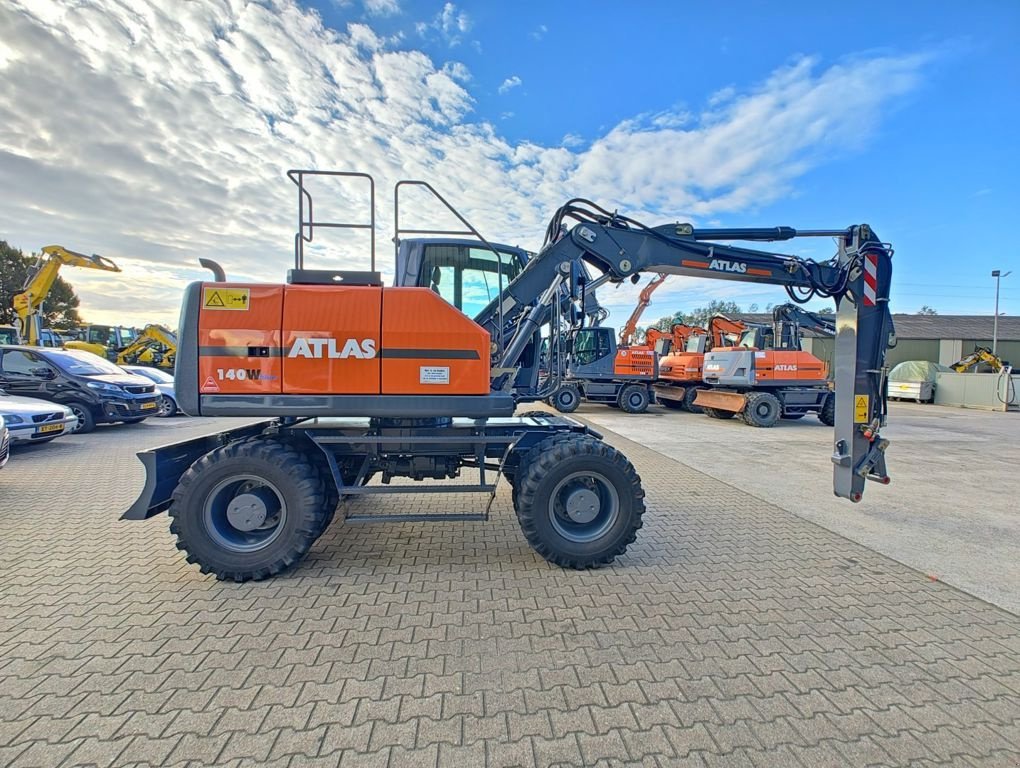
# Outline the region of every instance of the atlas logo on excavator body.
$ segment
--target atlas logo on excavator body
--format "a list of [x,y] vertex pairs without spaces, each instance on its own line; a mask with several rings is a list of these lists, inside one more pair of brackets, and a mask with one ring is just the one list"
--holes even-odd
[[298,337],[294,341],[288,353],[288,358],[329,359],[345,359],[349,358],[366,359],[371,359],[376,357],[375,339],[365,339],[361,340],[350,338],[342,342],[334,338],[321,338]]
[[745,263],[720,259],[712,259],[709,265],[709,269],[717,271],[732,272],[743,274],[747,273],[747,266]]

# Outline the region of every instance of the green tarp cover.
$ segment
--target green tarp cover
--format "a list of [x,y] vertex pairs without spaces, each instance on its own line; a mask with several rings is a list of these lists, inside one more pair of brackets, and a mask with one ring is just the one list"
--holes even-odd
[[889,381],[908,382],[916,382],[921,381],[934,382],[938,371],[952,371],[949,367],[928,361],[918,360],[901,362],[892,369],[889,375]]

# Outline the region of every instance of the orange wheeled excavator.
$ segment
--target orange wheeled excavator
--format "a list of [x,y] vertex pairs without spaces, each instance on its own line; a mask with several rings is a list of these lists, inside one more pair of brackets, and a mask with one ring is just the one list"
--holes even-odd
[[549,403],[562,413],[570,413],[576,410],[582,400],[595,403],[603,403],[633,414],[644,413],[653,399],[652,384],[658,373],[658,358],[652,343],[634,344],[638,321],[650,303],[652,294],[669,276],[662,272],[648,282],[640,293],[638,302],[619,334],[619,343],[615,341],[613,328],[593,326],[580,329],[569,338],[564,381],[549,399]]
[[798,419],[809,413],[816,413],[823,424],[833,426],[836,402],[826,363],[801,348],[802,330],[807,329],[828,337],[837,335],[833,317],[806,311],[792,304],[784,304],[773,310],[773,325],[748,328],[735,346],[715,348],[704,355],[703,378],[708,387],[697,392],[694,404],[712,418],[730,418],[740,414],[747,425],[758,427],[773,427],[782,419]]
[[726,346],[729,340],[736,341],[749,328],[748,324],[718,314],[711,318],[708,330],[697,329],[701,333],[689,333],[685,339],[681,333],[679,344],[673,344],[671,350],[660,359],[659,376],[653,387],[657,402],[670,409],[701,413],[702,407],[694,404],[699,390],[707,386],[703,380],[703,367],[705,354],[708,349]]
[[[341,498],[386,493],[486,493],[493,500],[500,479],[506,478],[524,537],[543,558],[566,568],[590,568],[612,562],[635,540],[645,507],[640,476],[627,458],[583,423],[555,414],[513,416],[516,406],[545,399],[558,384],[556,373],[540,378],[540,347],[545,334],[554,348],[586,322],[588,292],[645,271],[777,284],[799,297],[832,296],[839,308],[836,422],[832,455],[835,494],[858,502],[869,479],[888,483],[885,459],[885,356],[892,325],[888,305],[892,252],[866,224],[831,230],[799,231],[789,228],[704,230],[676,222],[652,227],[580,199],[568,201],[552,217],[542,249],[510,280],[496,257],[488,274],[496,295],[472,319],[427,287],[385,287],[375,269],[373,226],[313,219],[310,180],[355,179],[375,190],[371,176],[344,172],[291,171],[299,194],[294,268],[280,284],[220,281],[196,282],[186,288],[181,312],[175,378],[180,407],[194,417],[245,416],[259,421],[143,452],[146,486],[124,518],[140,520],[167,510],[178,547],[205,573],[237,581],[268,578],[298,563],[334,518]],[[317,230],[352,225],[372,231],[371,271],[314,270],[304,265],[304,246]],[[826,262],[730,245],[731,240],[768,242],[810,236],[836,238],[836,254]],[[415,514],[347,516],[367,520],[480,519],[485,515]],[[400,238],[399,191],[411,184],[434,191],[426,182],[399,182],[394,198],[396,236]],[[477,473],[475,482],[436,483],[465,473]]]

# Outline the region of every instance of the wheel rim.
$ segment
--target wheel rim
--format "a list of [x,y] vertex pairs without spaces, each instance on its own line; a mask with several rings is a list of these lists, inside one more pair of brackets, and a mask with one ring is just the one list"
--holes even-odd
[[588,471],[572,473],[558,483],[551,493],[548,514],[553,528],[563,538],[575,543],[586,543],[598,539],[614,526],[620,515],[620,503],[618,494],[613,484],[602,474]]
[[252,475],[235,475],[218,483],[208,495],[204,504],[203,517],[208,534],[218,546],[234,552],[245,553],[256,552],[268,546],[280,536],[287,518],[287,508],[282,494],[276,486],[262,478]]
[[171,405],[171,401],[165,397],[161,399],[158,412],[159,416],[169,416],[172,410]]
[[628,401],[631,408],[635,409],[639,408],[643,405],[644,399],[643,393],[639,392],[632,392],[629,397]]
[[755,407],[755,414],[760,418],[765,419],[769,418],[773,415],[774,409],[772,403],[765,401],[761,401]]
[[77,423],[71,433],[77,433],[84,427],[86,415],[83,408],[76,406],[72,406],[71,410],[77,419]]
[[574,405],[576,398],[574,392],[571,390],[563,390],[560,395],[560,403],[562,407],[567,408],[571,407]]

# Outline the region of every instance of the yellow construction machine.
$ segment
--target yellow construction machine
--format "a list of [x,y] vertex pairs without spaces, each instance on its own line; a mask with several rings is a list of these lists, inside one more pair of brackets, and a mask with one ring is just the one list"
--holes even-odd
[[94,254],[90,256],[72,251],[58,245],[50,245],[42,248],[39,266],[27,281],[21,293],[14,295],[12,303],[16,316],[16,333],[28,345],[43,346],[42,311],[43,304],[54,284],[61,267],[66,265],[113,272],[122,271],[111,260]]
[[175,363],[177,348],[177,340],[175,334],[163,325],[155,324],[146,325],[128,345],[118,350],[115,362],[119,365],[145,365],[173,371]]
[[981,364],[985,364],[991,368],[993,372],[1000,372],[1010,364],[1002,360],[989,349],[985,347],[976,347],[973,352],[963,358],[950,366],[955,372],[964,373]]

